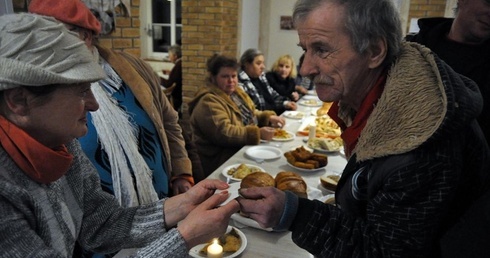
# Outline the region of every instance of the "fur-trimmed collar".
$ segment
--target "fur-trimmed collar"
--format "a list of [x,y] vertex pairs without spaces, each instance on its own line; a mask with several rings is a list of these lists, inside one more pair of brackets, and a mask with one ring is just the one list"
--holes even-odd
[[441,125],[446,114],[447,99],[444,86],[433,55],[429,49],[416,44],[406,43],[401,54],[389,71],[385,88],[360,137],[357,145],[353,152],[356,153],[359,161],[390,155],[404,153],[416,148],[428,140]]

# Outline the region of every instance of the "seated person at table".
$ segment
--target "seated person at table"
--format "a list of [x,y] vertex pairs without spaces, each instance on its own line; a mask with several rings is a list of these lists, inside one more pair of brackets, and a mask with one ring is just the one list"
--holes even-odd
[[240,64],[241,68],[238,77],[240,87],[247,93],[252,100],[258,110],[273,110],[278,115],[282,114],[285,110],[296,110],[297,106],[296,103],[283,96],[273,89],[269,83],[264,72],[265,68],[264,61],[264,55],[258,49],[247,49],[242,55],[240,59]]
[[273,89],[283,96],[288,98],[293,101],[297,101],[299,99],[299,95],[295,88],[296,86],[296,80],[297,72],[296,67],[292,58],[290,55],[283,55],[278,58],[273,64],[270,71],[266,73],[266,77]]
[[215,208],[228,197],[228,193],[213,195],[216,189],[226,189],[228,185],[217,180],[205,180],[179,195],[137,207],[122,208],[115,198],[101,189],[97,171],[83,152],[77,138],[87,133],[87,113],[96,111],[100,107],[91,90],[91,83],[107,77],[104,70],[98,65],[83,41],[54,19],[33,14],[21,13],[0,16],[0,111],[0,257],[73,257],[75,242],[88,250],[107,253],[126,248],[139,248],[134,257],[188,257],[189,248],[223,234],[233,213],[238,211],[239,205],[235,200],[217,209]]
[[274,127],[281,127],[285,125],[284,118],[276,116],[273,111],[257,111],[251,99],[238,85],[237,73],[238,65],[236,59],[220,55],[214,55],[207,62],[208,79],[206,87],[201,87],[194,98],[189,104],[189,108],[194,139],[196,143],[205,174],[209,175],[245,145],[257,145],[261,140],[271,140],[275,131]]
[[282,230],[290,230],[295,243],[317,257],[440,257],[440,239],[490,186],[489,150],[476,119],[483,105],[482,98],[475,83],[454,71],[427,48],[419,44],[404,42],[399,15],[391,0],[317,0],[298,0],[294,7],[293,20],[299,36],[299,45],[306,54],[300,73],[313,79],[319,98],[325,102],[335,101],[328,113],[341,127],[348,162],[342,174],[335,193],[336,206],[313,200],[298,198],[293,193],[286,193],[273,188],[251,188],[240,190],[241,212],[248,215],[262,226]]
[[183,99],[182,94],[182,63],[181,59],[182,55],[181,47],[178,45],[173,45],[169,47],[168,52],[169,59],[174,65],[170,71],[167,79],[161,78],[161,82],[164,87],[171,87],[175,82],[175,87],[172,91],[171,95],[173,102],[173,106],[175,110],[179,112],[179,117],[181,117]]

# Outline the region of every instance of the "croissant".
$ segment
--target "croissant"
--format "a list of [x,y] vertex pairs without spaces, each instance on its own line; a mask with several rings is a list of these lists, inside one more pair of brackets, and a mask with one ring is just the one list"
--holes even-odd
[[269,186],[275,186],[275,182],[273,177],[269,174],[265,172],[255,172],[250,174],[243,178],[240,184],[240,188],[262,187]]
[[307,198],[307,186],[305,182],[302,178],[302,177],[297,174],[293,172],[289,172],[283,171],[284,172],[279,172],[276,176],[275,181],[276,187],[280,190],[284,191],[288,190],[303,198]]

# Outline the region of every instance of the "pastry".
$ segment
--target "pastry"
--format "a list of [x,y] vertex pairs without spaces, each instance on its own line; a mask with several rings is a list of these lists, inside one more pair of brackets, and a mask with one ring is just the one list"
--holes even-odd
[[303,198],[307,198],[307,186],[305,182],[302,177],[297,174],[293,172],[288,172],[282,171],[284,172],[279,172],[276,176],[275,180],[276,188],[283,191],[290,191]]
[[269,174],[265,172],[255,172],[250,174],[243,178],[240,184],[240,188],[261,187],[271,186],[275,186],[275,182],[273,177]]

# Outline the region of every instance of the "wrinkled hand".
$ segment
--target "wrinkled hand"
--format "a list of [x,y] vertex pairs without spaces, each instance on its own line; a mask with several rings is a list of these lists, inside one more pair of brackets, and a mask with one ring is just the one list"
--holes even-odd
[[240,211],[259,223],[260,226],[266,228],[276,226],[279,222],[285,207],[286,196],[284,192],[274,187],[255,187],[238,190],[242,197],[236,198],[240,205]]
[[275,132],[275,129],[271,127],[262,127],[258,130],[260,130],[260,139],[268,141],[272,140],[273,137]]
[[227,228],[231,215],[239,211],[239,205],[237,201],[233,200],[221,207],[216,207],[221,203],[226,200],[229,195],[228,191],[224,191],[211,197],[193,209],[187,217],[179,224],[177,228],[185,240],[188,248],[190,248],[198,244],[206,242],[213,238],[219,237],[224,234]]
[[188,191],[183,194],[176,195],[166,200],[164,206],[165,222],[167,227],[171,227],[175,226],[178,222],[185,218],[193,209],[213,195],[216,189],[223,190],[230,188],[228,184],[222,181],[214,179],[205,179],[189,189]]
[[190,182],[187,180],[183,178],[176,178],[172,183],[172,188],[173,194],[174,196],[180,194],[187,192],[192,186]]
[[269,121],[271,122],[269,122],[272,127],[280,128],[284,127],[286,122],[284,118],[279,116],[273,115],[274,116],[270,116]]

